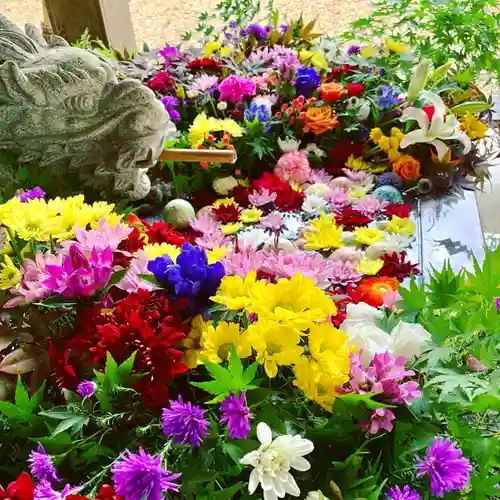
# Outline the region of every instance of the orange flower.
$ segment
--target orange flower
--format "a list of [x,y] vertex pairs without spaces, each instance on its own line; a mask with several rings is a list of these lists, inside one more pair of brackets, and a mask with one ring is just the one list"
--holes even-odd
[[405,180],[418,180],[420,177],[420,162],[411,156],[407,155],[403,155],[397,160],[393,164],[393,171]]
[[346,94],[346,91],[341,84],[334,82],[329,83],[322,84],[320,89],[321,91],[321,96],[323,100],[328,101],[335,101],[339,99]]
[[360,282],[356,291],[356,298],[360,301],[365,302],[374,307],[379,307],[383,305],[383,299],[385,295],[391,291],[397,291],[400,284],[399,279],[392,277],[374,277],[372,278],[366,278]]
[[310,107],[307,111],[304,118],[304,132],[308,132],[310,131],[316,134],[321,134],[331,130],[339,126],[340,124],[330,106],[323,106],[321,107]]

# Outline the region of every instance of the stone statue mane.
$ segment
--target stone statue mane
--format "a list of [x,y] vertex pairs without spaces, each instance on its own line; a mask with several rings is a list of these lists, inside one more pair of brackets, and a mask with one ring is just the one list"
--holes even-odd
[[0,14],[0,149],[15,153],[20,164],[33,165],[49,169],[58,177],[78,178],[74,189],[84,186],[104,196],[139,200],[147,195],[151,187],[147,172],[158,160],[166,136],[176,131],[167,113],[152,91],[138,81],[130,79],[118,80],[117,74],[105,60],[92,52],[72,47],[63,38],[55,37],[48,44],[34,25],[27,25],[25,33]]

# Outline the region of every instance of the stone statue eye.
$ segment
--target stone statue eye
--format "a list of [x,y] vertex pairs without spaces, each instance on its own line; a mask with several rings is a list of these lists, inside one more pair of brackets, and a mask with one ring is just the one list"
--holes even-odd
[[93,112],[96,106],[96,102],[93,96],[85,95],[80,96],[71,96],[65,100],[64,105],[69,111],[75,111],[83,113],[88,113]]

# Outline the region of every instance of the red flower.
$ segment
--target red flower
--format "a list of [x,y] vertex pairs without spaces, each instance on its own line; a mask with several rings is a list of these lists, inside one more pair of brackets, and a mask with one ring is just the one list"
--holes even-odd
[[164,93],[173,90],[175,87],[173,78],[165,71],[161,71],[156,74],[153,78],[146,82],[146,86],[152,90],[159,93]]
[[110,485],[102,485],[99,490],[95,498],[95,500],[123,500],[123,497],[120,496],[116,494],[114,486]]
[[153,244],[156,243],[167,243],[178,246],[182,246],[184,243],[189,242],[189,238],[185,235],[177,231],[175,227],[161,221],[157,221],[150,225],[146,223],[146,233],[149,243]]
[[339,79],[344,75],[349,75],[354,70],[358,67],[347,64],[344,64],[331,70],[331,74],[334,79]]
[[222,204],[217,208],[213,208],[212,211],[213,215],[217,218],[217,220],[225,223],[237,221],[239,218],[239,211],[237,207],[234,203],[229,204]]
[[401,218],[408,218],[410,214],[412,208],[412,204],[389,204],[384,210],[385,215],[390,218],[395,215]]
[[299,192],[295,191],[289,187],[288,190],[283,190],[278,193],[275,202],[276,207],[281,210],[286,211],[295,211],[300,209],[304,200],[305,196],[304,192]]
[[242,186],[238,186],[233,189],[232,196],[236,202],[240,205],[244,207],[248,207],[250,205],[248,197],[249,193],[249,188],[247,187]]
[[372,221],[371,218],[364,215],[360,212],[350,207],[345,207],[341,212],[335,213],[335,218],[337,225],[341,225],[345,227],[346,230],[351,231],[352,228],[365,225]]
[[436,109],[432,106],[424,106],[422,109],[426,114],[430,122],[432,120],[435,110]]
[[198,210],[203,207],[211,205],[217,199],[216,195],[208,191],[201,191],[193,197],[191,201],[192,205]]
[[6,490],[0,487],[0,500],[33,500],[34,492],[34,484],[29,474],[25,472],[21,472],[15,481],[8,484]]
[[395,277],[381,276],[383,277],[364,278],[359,284],[354,293],[350,295],[355,302],[365,302],[374,307],[379,307],[383,305],[383,297],[390,291],[397,291],[400,284],[399,280]]
[[[364,145],[347,141],[343,141],[335,144],[335,146],[329,151],[328,156],[328,161],[329,167],[340,168],[344,168],[349,156],[354,155],[352,156],[357,157],[362,156],[363,150]],[[327,168],[328,172],[330,170]]]
[[50,363],[52,370],[52,377],[54,378],[56,386],[60,388],[65,388],[75,390],[80,380],[79,379],[76,374],[74,366],[70,362],[71,353],[72,353],[71,349],[64,349],[58,348],[53,340],[50,340],[48,348],[48,352]]
[[361,95],[364,91],[365,90],[365,86],[361,83],[348,83],[347,86],[347,93],[349,96],[353,96],[357,97]]
[[271,192],[278,192],[284,190],[291,189],[288,183],[277,176],[268,172],[265,172],[260,179],[252,181],[252,185],[256,190],[265,189],[269,190]]
[[379,273],[380,276],[390,276],[398,278],[400,280],[412,275],[416,275],[420,274],[417,264],[413,264],[406,260],[408,254],[404,251],[399,254],[395,252],[390,255],[384,255],[380,258],[385,262]]
[[193,60],[187,66],[190,71],[197,71],[201,70],[206,71],[212,71],[217,72],[221,70],[221,65],[212,58],[201,58]]
[[[119,250],[127,252],[131,254],[135,254],[139,250],[143,248],[145,243],[145,237],[141,233],[137,227],[134,227],[132,232],[128,235],[127,239],[121,241],[118,247]],[[124,267],[128,267],[131,257],[127,256],[120,252],[115,252],[113,256],[113,265],[118,265]]]

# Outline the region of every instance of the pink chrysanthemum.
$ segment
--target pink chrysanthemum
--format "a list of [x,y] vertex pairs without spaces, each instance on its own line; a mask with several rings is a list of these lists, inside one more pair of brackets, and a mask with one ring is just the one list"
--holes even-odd
[[385,200],[380,200],[374,196],[368,195],[359,200],[354,206],[354,209],[358,211],[364,215],[368,217],[373,217],[382,211],[389,203]]

